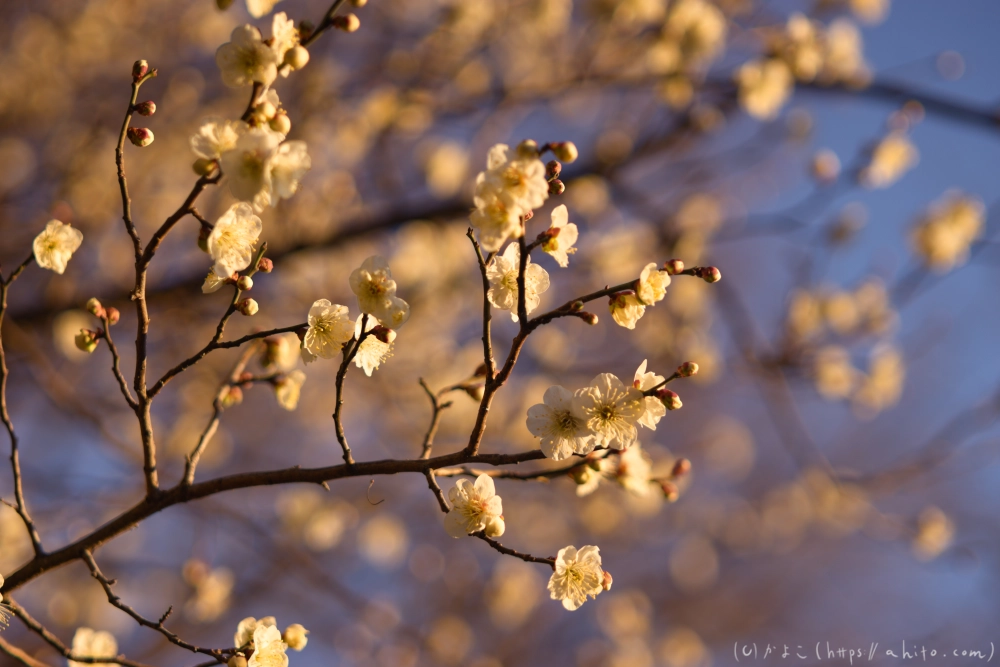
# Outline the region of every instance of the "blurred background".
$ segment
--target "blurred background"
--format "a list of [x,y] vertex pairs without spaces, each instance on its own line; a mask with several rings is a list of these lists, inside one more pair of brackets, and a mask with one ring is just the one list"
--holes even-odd
[[[597,327],[562,319],[531,336],[513,378],[494,404],[483,451],[508,453],[538,447],[524,425],[525,413],[552,383],[576,389],[602,371],[629,380],[642,359],[664,376],[686,359],[700,363],[702,373],[675,386],[685,405],[639,437],[659,476],[681,455],[694,463],[678,502],[668,504],[655,484],[628,490],[611,478],[581,498],[569,476],[542,483],[499,479],[509,547],[546,557],[567,545],[598,544],[615,587],[572,614],[547,597],[547,568],[501,556],[477,540],[448,538],[437,503],[417,475],[348,480],[330,486],[244,490],[169,509],[104,547],[96,557],[123,600],[153,619],[173,604],[169,628],[198,645],[227,646],[240,618],[270,616],[311,629],[308,648],[289,657],[294,666],[450,666],[704,667],[736,664],[735,646],[770,646],[900,647],[901,643],[988,651],[998,626],[997,439],[1000,304],[995,297],[1000,153],[998,6],[993,0],[841,0],[769,2],[751,0],[373,0],[357,12],[362,29],[323,35],[307,67],[274,85],[293,123],[290,138],[306,140],[313,164],[296,196],[261,215],[275,271],[256,278],[257,317],[231,321],[228,336],[301,322],[315,298],[357,307],[346,278],[369,254],[385,255],[412,313],[387,362],[369,378],[353,367],[347,378],[346,429],[357,459],[416,458],[431,411],[418,377],[437,390],[468,378],[481,360],[479,272],[466,234],[473,182],[494,143],[573,140],[582,157],[564,170],[567,192],[536,213],[531,235],[547,226],[549,207],[564,202],[581,233],[568,270],[539,256],[552,281],[541,308],[635,277],[645,264],[673,258],[722,268],[721,284],[675,278],[666,298],[628,331],[615,325],[599,301]],[[123,311],[115,333],[127,376],[133,367],[132,246],[122,227],[113,151],[128,96],[131,63],[142,57],[160,72],[141,92],[156,103],[153,146],[126,152],[134,219],[146,239],[181,202],[195,181],[188,139],[206,116],[239,117],[250,93],[223,87],[213,56],[235,26],[251,21],[269,35],[270,16],[254,20],[241,0],[221,12],[212,0],[43,0],[0,5],[0,260],[14,267],[53,216],[82,229],[85,241],[62,277],[32,268],[13,287],[3,333],[12,372],[7,401],[19,434],[27,500],[47,546],[62,546],[131,506],[143,492],[138,429],[109,372],[108,352],[78,353],[72,335],[93,323],[82,307],[92,295]],[[199,468],[199,478],[278,467],[333,465],[341,460],[331,419],[336,361],[311,363],[296,411],[282,410],[268,385],[256,386],[225,414]],[[210,261],[197,247],[198,222],[187,217],[168,238],[150,271],[151,374],[155,378],[208,341],[230,297],[199,291]],[[68,644],[78,626],[111,631],[128,658],[162,666],[199,662],[113,608],[82,563],[33,580],[15,599]],[[173,484],[211,414],[213,396],[240,354],[216,352],[166,387],[153,409],[162,483]],[[477,403],[457,393],[443,419],[434,452],[454,452],[466,443]],[[14,511],[0,506],[0,571],[7,576],[30,557],[30,544]],[[3,637],[52,665],[64,661],[16,620]],[[284,0],[274,10],[318,23],[328,5],[321,0]],[[749,69],[764,53],[800,79],[794,90]],[[197,208],[212,221],[234,201],[224,184],[202,195]],[[504,355],[515,327],[501,311],[495,316],[495,346]],[[11,479],[3,473],[0,496],[12,498]]]

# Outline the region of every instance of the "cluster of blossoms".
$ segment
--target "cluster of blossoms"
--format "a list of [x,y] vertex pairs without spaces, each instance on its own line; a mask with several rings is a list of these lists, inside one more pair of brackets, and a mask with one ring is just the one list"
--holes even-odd
[[870,189],[881,189],[889,187],[897,181],[908,171],[917,165],[920,153],[903,130],[896,130],[891,132],[873,148],[870,163],[860,171],[859,178],[861,184]]
[[499,144],[492,147],[488,155],[486,171],[480,173],[476,179],[474,199],[475,209],[470,217],[471,224],[478,231],[480,244],[485,251],[497,252],[508,238],[522,236],[523,218],[546,201],[549,194],[549,184],[546,178],[546,168],[539,158],[538,147],[532,142],[525,141],[512,152],[506,144]]
[[[666,382],[665,377],[646,371],[646,360],[637,369],[632,386],[626,386],[614,374],[606,373],[595,376],[590,385],[572,392],[558,385],[550,387],[543,396],[543,402],[528,408],[526,425],[531,434],[539,438],[542,451],[550,459],[560,461],[575,455],[585,456],[597,448],[626,449],[636,442],[639,425],[654,430],[667,409],[681,408],[680,399],[674,392],[661,388]],[[696,372],[696,365],[688,363],[695,371],[685,371],[689,374]]]
[[670,272],[678,272],[676,266],[677,260],[672,260],[661,270],[656,263],[647,264],[643,269],[633,289],[624,290],[611,295],[609,302],[609,309],[615,322],[628,329],[634,329],[636,322],[644,315],[646,307],[651,306],[663,300],[666,294],[666,288],[671,284]]
[[814,340],[827,330],[832,333],[843,336],[862,334],[882,335],[891,332],[897,320],[897,314],[892,310],[884,283],[875,277],[862,282],[854,291],[849,291],[826,287],[812,290],[798,289],[792,293],[786,321],[788,333],[794,341]]
[[347,307],[324,299],[315,301],[308,314],[308,326],[302,338],[302,357],[308,363],[319,357],[328,359],[337,356],[349,341],[356,340],[361,342],[354,351],[354,363],[369,375],[390,356],[396,330],[408,320],[410,312],[409,303],[396,296],[396,286],[385,258],[373,256],[366,259],[359,268],[352,272],[349,280],[351,288],[357,297],[361,313],[355,321],[351,318]]
[[959,193],[947,193],[945,197],[933,204],[930,209],[914,228],[911,237],[914,248],[921,257],[927,267],[943,274],[964,263],[968,258],[971,244],[981,236],[984,226],[985,209],[981,200]]
[[879,345],[872,349],[868,372],[864,373],[853,365],[850,352],[844,347],[831,345],[822,348],[816,352],[813,369],[817,391],[828,400],[850,399],[857,414],[863,417],[870,417],[896,404],[900,398],[905,380],[906,370],[903,357],[899,350],[889,345]]
[[[113,659],[117,658],[118,648],[117,641],[111,633],[104,631],[98,631],[85,627],[80,627],[76,631],[72,640],[71,649],[74,656],[81,658],[101,659],[102,658]],[[114,667],[115,663],[89,662],[85,663],[69,660],[68,667],[84,667],[84,665],[93,665],[97,667]]]
[[[275,617],[266,617],[259,620],[252,617],[241,620],[234,635],[234,646],[241,651],[229,660],[229,667],[287,667],[288,659],[286,652],[289,647],[298,652],[304,649],[308,641],[308,631],[301,624],[292,624],[282,633],[277,629]],[[246,655],[250,656],[248,661]]]
[[676,108],[687,106],[693,97],[695,82],[702,80],[710,65],[723,54],[728,28],[727,20],[720,8],[707,0],[682,0],[672,3],[657,39],[646,51],[646,67],[651,74],[664,77],[660,85],[660,94],[668,104]]

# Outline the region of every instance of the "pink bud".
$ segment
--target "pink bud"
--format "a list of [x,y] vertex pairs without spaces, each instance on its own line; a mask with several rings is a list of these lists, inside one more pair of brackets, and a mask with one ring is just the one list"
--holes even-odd
[[549,194],[554,195],[562,195],[565,191],[565,185],[560,179],[555,179],[549,182]]
[[604,570],[603,575],[602,586],[603,590],[608,591],[612,588],[613,578],[610,572]]
[[683,272],[685,267],[683,261],[676,259],[672,259],[667,261],[664,265],[664,269],[668,274],[673,275],[677,275]]
[[106,316],[110,325],[114,325],[118,323],[120,319],[120,313],[118,309],[114,307],[109,307],[105,309]]
[[273,269],[273,262],[270,258],[262,257],[257,264],[257,271],[263,273],[270,273]]
[[345,32],[352,33],[356,31],[360,28],[360,21],[356,15],[352,13],[347,13],[349,14],[334,17],[331,24],[336,28]]
[[150,100],[148,100],[137,104],[132,108],[135,112],[143,116],[152,116],[156,110],[156,106],[154,102]]
[[396,339],[396,332],[388,328],[381,325],[376,325],[371,332],[374,337],[384,343],[390,344]]
[[679,366],[676,372],[679,377],[690,377],[696,375],[699,371],[699,366],[696,362],[687,361]]
[[692,466],[691,461],[685,458],[681,458],[676,461],[672,469],[671,475],[675,478],[683,477],[690,472]]
[[150,145],[154,140],[154,134],[147,128],[133,128],[129,127],[127,131],[127,135],[132,144],[138,147],[144,147]]
[[660,486],[665,498],[669,502],[675,502],[679,497],[679,492],[676,486],[672,483],[668,481],[660,481]]
[[561,163],[556,160],[550,160],[546,165],[546,174],[547,180],[551,180],[559,177],[561,173],[562,169]]
[[133,81],[137,82],[148,73],[149,69],[148,61],[143,60],[138,60],[133,63],[132,72]]
[[720,281],[722,277],[721,272],[717,267],[712,266],[708,267],[702,267],[700,276],[706,283],[715,283]]
[[682,403],[679,395],[671,390],[663,388],[657,391],[656,395],[663,403],[668,410],[676,410],[682,408]]

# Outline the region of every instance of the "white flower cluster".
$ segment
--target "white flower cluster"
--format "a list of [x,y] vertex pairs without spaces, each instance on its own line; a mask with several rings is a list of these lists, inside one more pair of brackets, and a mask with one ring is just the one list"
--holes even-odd
[[301,624],[292,624],[282,633],[276,628],[276,619],[272,616],[259,619],[248,617],[240,621],[234,636],[234,646],[242,652],[252,652],[247,663],[248,667],[287,667],[289,661],[286,652],[289,647],[299,652],[304,649],[308,641],[308,631]]
[[216,61],[225,84],[231,87],[241,87],[257,83],[266,87],[273,83],[279,73],[287,76],[289,70],[304,66],[308,60],[308,51],[299,45],[299,31],[288,17],[282,12],[272,17],[272,39],[265,41],[257,28],[248,24],[235,27],[231,34],[230,41],[220,46],[216,53]]
[[839,83],[857,86],[863,86],[871,76],[862,53],[863,44],[857,26],[848,19],[836,19],[827,28],[799,12],[795,12],[790,16],[783,30],[773,30],[768,34],[769,48],[771,55],[784,61],[790,69],[796,80],[806,83],[816,81],[824,86]]
[[[363,339],[354,357],[354,363],[370,376],[390,355],[395,333],[409,318],[410,310],[408,302],[396,296],[396,286],[385,258],[371,255],[350,275],[350,287],[357,297],[361,315],[355,320],[351,319],[348,307],[323,299],[315,301],[308,314],[308,327],[302,342],[302,356],[307,363],[319,357],[328,359],[335,357],[349,341]],[[367,315],[367,323],[362,333],[362,325]]]
[[[103,658],[116,659],[118,647],[114,636],[105,631],[98,631],[85,627],[81,627],[75,632],[71,647],[72,653],[75,657],[97,659]],[[115,667],[115,663],[89,662],[85,663],[69,660],[68,667],[83,667],[89,665],[96,667]]]
[[548,196],[549,187],[545,171],[545,166],[538,157],[538,152],[532,143],[524,142],[514,152],[505,144],[494,145],[489,152],[486,171],[480,173],[476,180],[474,200],[475,208],[470,217],[471,225],[479,232],[479,242],[484,250],[490,252],[498,251],[507,239],[523,235],[523,217],[544,203]]
[[971,244],[981,236],[985,225],[985,208],[981,201],[973,197],[952,191],[933,204],[927,213],[914,229],[912,235],[913,246],[928,267],[940,273],[944,273],[964,263],[968,258]]
[[558,385],[550,387],[543,396],[543,402],[528,408],[526,425],[531,434],[539,438],[542,451],[549,458],[556,461],[564,460],[573,455],[587,455],[596,448],[626,449],[636,442],[638,425],[654,430],[666,411],[663,401],[654,396],[644,396],[643,392],[663,384],[664,377],[646,371],[645,359],[636,372],[632,386],[626,386],[614,375],[606,373],[595,376],[590,385],[571,392]]
[[612,295],[609,301],[609,308],[614,321],[625,328],[634,329],[636,322],[643,316],[646,307],[655,305],[665,297],[667,288],[671,282],[670,274],[664,270],[658,269],[657,264],[651,263],[646,265],[635,284],[635,289],[622,291]]

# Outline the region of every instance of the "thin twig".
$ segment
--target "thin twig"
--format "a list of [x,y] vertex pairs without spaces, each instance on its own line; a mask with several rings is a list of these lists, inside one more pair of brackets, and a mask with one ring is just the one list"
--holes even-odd
[[[424,380],[420,378],[419,383],[431,401],[432,407],[432,418],[428,429],[423,440],[422,446],[421,459],[429,459],[433,445],[433,441],[438,428],[441,414],[444,410],[453,404],[449,401],[444,403],[440,403],[439,396],[434,394]],[[446,391],[455,388],[450,388],[445,390]]]
[[484,257],[482,250],[474,235],[472,227],[467,230],[467,235],[472,243],[477,256],[483,287],[483,332],[482,336],[484,352],[484,362],[486,369],[486,382],[492,381],[496,372],[495,362],[493,354],[490,327],[491,329],[492,309],[488,297],[490,287],[487,272],[488,258]]
[[367,313],[362,316],[361,325],[361,334],[356,339],[352,338],[343,348],[343,358],[336,376],[336,399],[335,410],[332,416],[335,424],[336,436],[343,452],[343,458],[346,465],[353,465],[354,461],[342,422],[342,412],[344,400],[343,389],[347,371],[351,362],[355,357],[361,345],[370,333],[367,329],[369,315]]
[[436,498],[442,511],[446,514],[450,512],[451,508],[444,496],[443,492],[435,478],[435,471],[428,469],[423,472],[428,483],[428,486]]
[[116,346],[111,336],[111,324],[105,311],[101,317],[104,327],[104,337],[112,356],[112,371],[119,385],[120,390],[129,406],[134,410],[138,407],[138,403],[131,393],[129,389],[127,381],[120,369],[120,357]]

